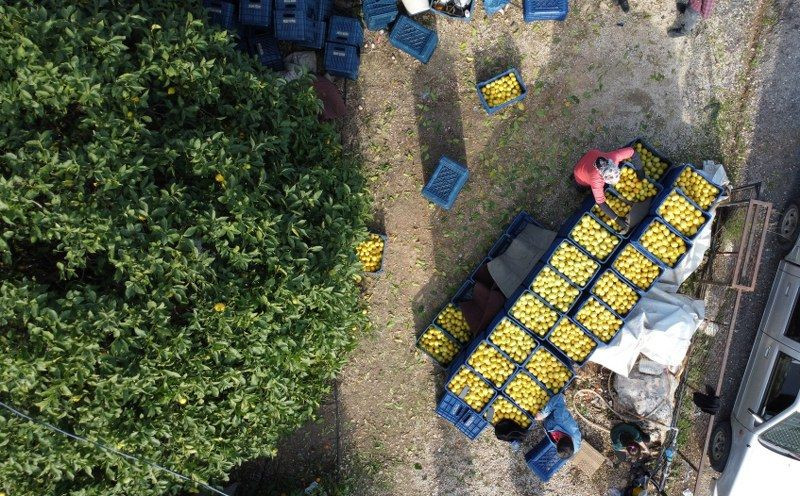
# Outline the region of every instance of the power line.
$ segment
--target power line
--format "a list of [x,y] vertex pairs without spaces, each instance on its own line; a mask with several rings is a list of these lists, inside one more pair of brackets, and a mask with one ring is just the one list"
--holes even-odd
[[98,448],[114,454],[132,462],[139,462],[147,465],[152,468],[165,472],[177,478],[189,483],[197,485],[212,492],[222,496],[228,496],[227,494],[205,483],[191,479],[191,478],[151,461],[132,455],[125,453],[99,442],[90,440],[72,433],[63,430],[51,424],[34,418],[25,413],[0,401],[0,406],[17,416],[35,424],[43,426],[50,430],[68,437],[72,439],[93,445]]

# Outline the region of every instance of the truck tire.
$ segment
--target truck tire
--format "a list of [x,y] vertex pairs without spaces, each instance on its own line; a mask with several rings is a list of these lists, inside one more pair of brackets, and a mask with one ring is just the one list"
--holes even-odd
[[732,433],[730,421],[721,421],[716,424],[713,429],[709,445],[708,452],[711,467],[718,472],[722,472],[726,465],[730,453],[732,441]]

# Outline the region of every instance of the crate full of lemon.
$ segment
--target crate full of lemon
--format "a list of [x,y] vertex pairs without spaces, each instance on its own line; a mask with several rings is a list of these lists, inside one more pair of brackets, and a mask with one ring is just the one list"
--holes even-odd
[[665,159],[659,156],[659,154],[653,150],[649,149],[643,142],[638,141],[633,144],[634,149],[638,155],[644,167],[644,171],[648,177],[656,181],[660,180],[666,171],[670,166],[669,162]]
[[704,210],[708,210],[714,203],[721,194],[722,189],[707,180],[697,171],[693,167],[686,165],[684,169],[680,172],[675,184],[680,187],[685,194]]
[[362,265],[365,272],[373,274],[378,274],[383,272],[383,264],[384,252],[386,241],[386,237],[380,234],[370,233],[367,239],[356,245],[356,253],[358,258]]
[[517,70],[512,68],[499,75],[492,78],[477,85],[477,90],[479,95],[479,99],[486,112],[491,115],[503,108],[524,99],[527,94],[527,90]]
[[445,331],[434,325],[430,325],[419,337],[417,341],[417,347],[427,354],[443,367],[447,367],[460,350],[462,348],[457,341]]

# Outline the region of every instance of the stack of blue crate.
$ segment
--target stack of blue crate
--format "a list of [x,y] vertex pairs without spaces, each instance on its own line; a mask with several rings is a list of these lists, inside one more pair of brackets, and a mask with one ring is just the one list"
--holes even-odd
[[363,0],[362,9],[365,23],[368,29],[375,31],[388,28],[389,24],[394,21],[398,14],[398,8],[396,0]]
[[302,46],[317,49],[322,48],[325,39],[326,25],[325,19],[330,13],[332,6],[329,0],[275,0],[274,28],[276,39],[294,42]]
[[324,55],[324,69],[332,75],[354,80],[357,79],[360,62],[359,49],[363,41],[363,30],[358,19],[349,17],[337,16],[331,16],[329,23],[329,28]]

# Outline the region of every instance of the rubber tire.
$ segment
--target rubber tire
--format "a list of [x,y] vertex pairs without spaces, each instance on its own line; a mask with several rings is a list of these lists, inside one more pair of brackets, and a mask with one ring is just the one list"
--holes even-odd
[[720,421],[714,427],[710,440],[708,452],[711,467],[718,472],[723,472],[727,463],[732,444],[732,431],[730,421]]

